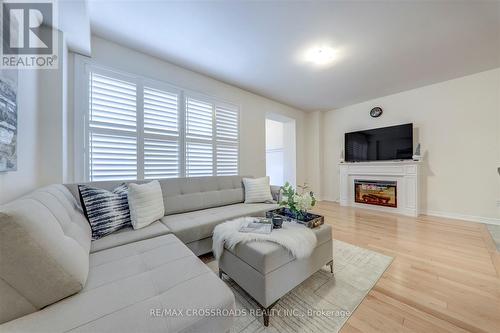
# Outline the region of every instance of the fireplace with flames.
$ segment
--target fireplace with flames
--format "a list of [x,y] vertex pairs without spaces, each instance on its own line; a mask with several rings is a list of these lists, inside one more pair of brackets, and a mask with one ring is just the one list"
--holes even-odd
[[381,206],[388,207],[397,208],[397,182],[395,181],[362,180],[354,180],[354,185],[355,189],[354,193],[355,197],[355,202],[360,203]]

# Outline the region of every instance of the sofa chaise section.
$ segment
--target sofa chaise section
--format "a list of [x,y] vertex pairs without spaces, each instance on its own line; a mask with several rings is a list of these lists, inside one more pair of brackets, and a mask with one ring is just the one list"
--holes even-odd
[[[178,239],[173,235],[165,235],[97,252],[90,255],[90,268],[86,285],[81,292],[36,312],[0,326],[6,332],[173,332],[184,331],[195,332],[227,332],[232,324],[232,319],[229,315],[234,306],[234,296],[222,281],[205,265]],[[211,317],[188,315],[188,310],[209,310],[216,309],[224,315]],[[183,315],[175,316],[169,311],[174,310],[183,310]]]
[[0,324],[0,332],[47,332],[88,331],[109,332],[124,331],[175,332],[179,331],[200,332],[224,332],[229,330],[234,319],[230,316],[191,316],[154,315],[170,309],[216,309],[220,312],[234,308],[234,296],[226,285],[205,265],[160,221],[155,222],[156,226],[144,232],[125,230],[103,247],[113,246],[90,254],[91,244],[91,230],[75,197],[62,185],[52,185],[33,192],[0,208]]

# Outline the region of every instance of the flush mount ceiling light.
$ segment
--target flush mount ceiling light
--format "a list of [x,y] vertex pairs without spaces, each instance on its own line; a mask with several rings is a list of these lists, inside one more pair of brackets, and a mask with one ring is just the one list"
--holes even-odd
[[318,66],[325,66],[331,64],[337,57],[338,51],[331,47],[327,46],[317,46],[307,50],[305,53],[305,60]]

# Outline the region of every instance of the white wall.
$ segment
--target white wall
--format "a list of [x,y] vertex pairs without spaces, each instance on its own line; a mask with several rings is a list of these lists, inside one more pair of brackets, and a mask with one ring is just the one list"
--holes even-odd
[[[423,210],[432,215],[442,215],[479,221],[500,222],[500,211],[495,202],[500,199],[500,177],[496,170],[500,163],[500,68],[376,99],[362,103],[322,113],[323,119],[318,122],[324,125],[323,143],[322,184],[323,200],[338,200],[339,186],[338,165],[345,132],[413,122],[415,129],[415,141],[421,143],[424,156]],[[375,106],[380,106],[385,110],[381,118],[371,118],[368,111]]]
[[38,139],[40,159],[37,162],[40,173],[40,185],[68,182],[68,144],[67,93],[67,79],[68,61],[67,63],[68,52],[63,35],[59,32],[59,66],[57,70],[43,70],[39,71],[38,81],[39,85],[39,99],[37,105],[40,113],[40,117],[38,122],[39,128],[39,135]]
[[66,142],[65,137],[67,129],[65,124],[66,104],[66,92],[67,50],[62,33],[59,32],[59,69],[31,70],[23,69],[18,71],[18,145],[17,149],[18,159],[18,171],[0,172],[0,205],[25,194],[36,188],[53,183],[62,182],[66,163],[65,156]]
[[[304,147],[305,135],[304,121],[306,114],[302,111],[254,94],[189,70],[185,69],[159,59],[94,36],[92,40],[92,58],[97,64],[122,71],[135,74],[162,81],[221,99],[239,105],[241,110],[240,124],[240,171],[242,175],[264,176],[266,172],[265,149],[265,125],[266,113],[272,113],[284,115],[297,121],[296,147],[298,156],[302,156]],[[304,162],[302,158],[298,158],[297,171],[297,179],[304,181],[306,172]],[[70,79],[72,82],[72,71],[69,71]]]
[[323,112],[317,111],[309,114],[306,120],[306,130],[307,134],[306,149],[306,157],[308,169],[307,170],[307,177],[306,182],[308,183],[310,190],[314,192],[317,200],[323,200],[323,188],[324,188],[322,171],[323,169],[323,158],[324,154],[323,147],[323,137],[324,133],[323,118]]
[[[297,184],[301,184],[305,181],[301,177],[298,183],[297,172],[297,166],[299,163],[306,164],[307,168],[307,160],[303,157],[305,157],[305,151],[301,151],[300,157],[297,153],[297,147],[293,143],[297,141],[296,131],[297,127],[297,123],[295,119],[291,119],[287,117],[287,121],[284,121],[283,132],[284,151],[283,152],[284,166],[284,170],[283,174],[285,182],[288,181],[295,188]],[[302,123],[301,126],[305,133],[305,127]]]

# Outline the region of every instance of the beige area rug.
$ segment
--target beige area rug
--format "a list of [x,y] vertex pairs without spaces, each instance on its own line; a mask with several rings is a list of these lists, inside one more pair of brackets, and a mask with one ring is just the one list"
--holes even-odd
[[[231,279],[224,275],[224,280],[234,293],[236,300],[236,308],[241,315],[237,316],[231,332],[235,333],[274,332],[338,332],[392,262],[393,258],[382,254],[339,241],[334,240],[334,276],[326,266],[294,289],[281,299],[272,309],[269,326],[266,328],[260,315],[258,305]],[[212,257],[203,259],[214,272],[218,272],[217,261]]]

